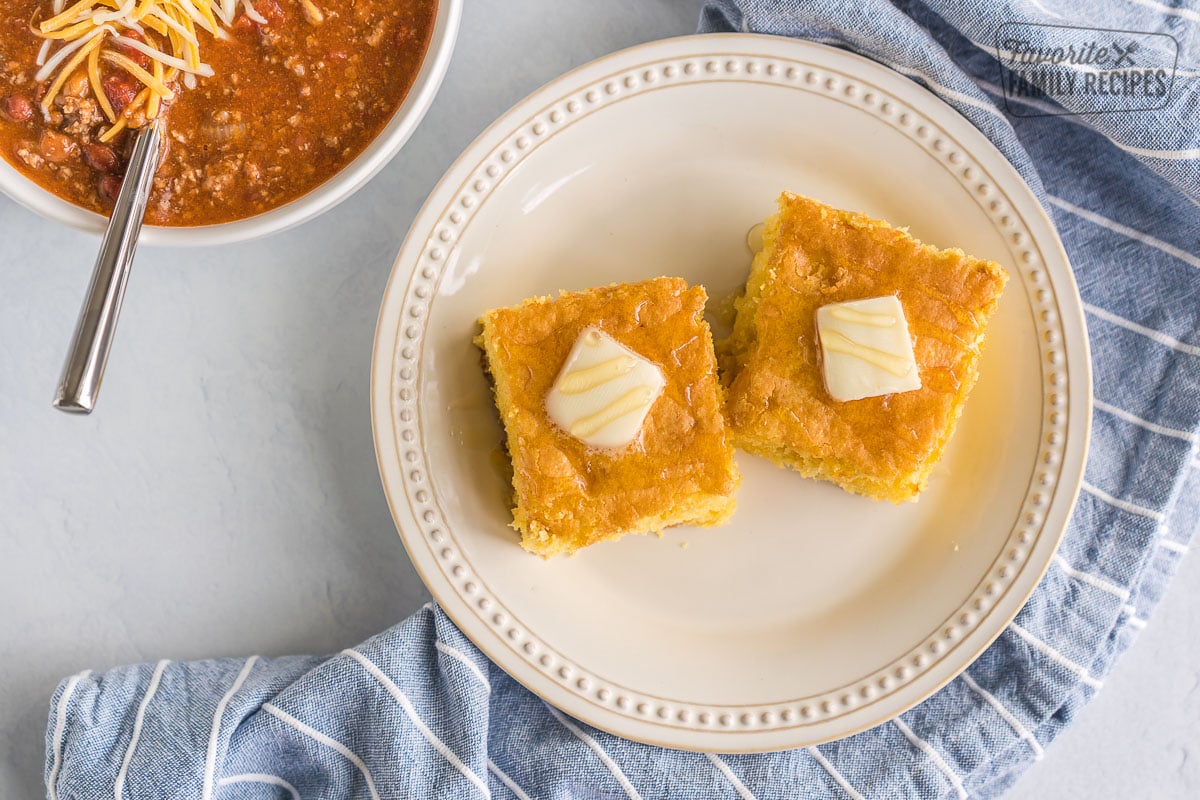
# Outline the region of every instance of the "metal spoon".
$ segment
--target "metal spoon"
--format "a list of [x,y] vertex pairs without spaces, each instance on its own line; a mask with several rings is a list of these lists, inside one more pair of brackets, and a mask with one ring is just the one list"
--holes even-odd
[[89,414],[95,406],[119,315],[149,195],[160,154],[161,132],[159,123],[153,120],[138,133],[123,184],[116,201],[95,265],[90,285],[81,310],[53,404],[64,412]]

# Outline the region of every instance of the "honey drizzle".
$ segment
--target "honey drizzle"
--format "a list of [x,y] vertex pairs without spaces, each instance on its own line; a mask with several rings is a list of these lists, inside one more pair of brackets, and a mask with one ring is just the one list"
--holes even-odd
[[847,322],[878,328],[889,328],[896,324],[896,317],[886,314],[866,312],[840,306],[832,309],[828,312],[833,318]]
[[619,418],[645,407],[655,399],[653,390],[648,386],[638,386],[613,401],[599,411],[579,419],[570,426],[569,432],[574,436],[581,439],[591,436]]
[[899,377],[907,375],[912,370],[912,365],[903,357],[875,348],[864,345],[851,339],[838,331],[830,330],[821,332],[821,343],[831,351],[856,357]]
[[636,366],[636,360],[624,354],[593,365],[589,367],[576,369],[562,376],[557,387],[559,392],[570,395],[581,394],[631,372]]

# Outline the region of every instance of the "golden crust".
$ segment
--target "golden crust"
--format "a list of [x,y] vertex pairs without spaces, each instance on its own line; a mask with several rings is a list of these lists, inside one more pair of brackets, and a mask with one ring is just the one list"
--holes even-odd
[[[530,299],[518,306],[491,310],[481,317],[482,332],[475,341],[484,351],[513,466],[513,527],[522,533],[522,547],[544,556],[574,551],[589,544],[681,524],[714,525],[725,522],[734,510],[734,493],[739,481],[722,413],[722,389],[717,378],[711,332],[703,317],[706,295],[702,287],[690,287],[680,278],[660,278],[648,281]],[[544,400],[581,331],[592,324],[661,367],[667,384],[647,416],[638,442],[617,451],[591,449],[552,424],[544,409]]]
[[[779,212],[765,222],[764,248],[754,260],[744,295],[735,302],[737,314],[731,337],[719,345],[724,380],[728,386],[727,417],[735,445],[811,476],[829,480],[852,492],[896,502],[915,500],[950,438],[975,380],[986,326],[1009,276],[998,264],[968,256],[959,249],[941,250],[919,242],[905,231],[858,213],[839,210],[805,197],[784,193],[779,200]],[[833,401],[824,386],[815,325],[816,310],[825,304],[896,294],[904,307],[922,383],[919,390],[848,402]]]

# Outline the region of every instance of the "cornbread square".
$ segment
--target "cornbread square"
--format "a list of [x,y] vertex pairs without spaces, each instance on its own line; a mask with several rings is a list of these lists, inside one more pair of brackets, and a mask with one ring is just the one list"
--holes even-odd
[[[919,242],[905,231],[858,213],[840,210],[802,196],[785,193],[778,200],[779,211],[765,222],[762,250],[755,257],[743,295],[736,300],[733,332],[719,349],[727,395],[727,416],[734,445],[806,475],[831,481],[848,491],[897,503],[915,500],[950,440],[970,389],[974,386],[986,327],[1009,276],[998,264],[969,256],[957,249],[942,250]],[[818,309],[829,304],[889,295],[898,297],[906,317],[921,384],[918,389],[845,402],[834,401],[824,383],[816,321]]]
[[[689,287],[683,279],[664,278],[529,299],[518,306],[487,311],[481,318],[482,332],[476,339],[491,379],[513,469],[513,527],[520,532],[524,549],[548,557],[637,532],[657,532],[674,525],[714,526],[727,520],[735,510],[734,492],[740,480],[722,413],[723,393],[717,375],[711,332],[703,317],[706,295],[703,287]],[[546,410],[546,398],[581,334],[594,327],[660,368],[665,382],[632,445],[611,449],[590,447],[553,423]]]

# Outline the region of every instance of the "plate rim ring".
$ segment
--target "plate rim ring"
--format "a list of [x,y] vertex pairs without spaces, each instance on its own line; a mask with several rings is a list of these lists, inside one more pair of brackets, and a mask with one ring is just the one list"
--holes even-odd
[[[892,718],[927,698],[956,677],[1004,631],[1036,587],[1057,549],[1076,499],[1082,479],[1091,422],[1091,388],[1088,343],[1074,278],[1060,240],[1045,210],[1006,159],[965,119],[934,95],[882,65],[851,53],[814,42],[753,34],[703,34],[647,43],[608,55],[577,68],[543,86],[505,112],[472,143],[446,172],[417,215],[401,249],[386,288],[377,325],[371,375],[372,425],[378,463],[388,503],[402,540],[421,578],[449,616],[485,654],[534,693],[589,723],[624,737],[668,747],[725,752],[755,752],[817,743],[848,735]],[[817,59],[847,60],[867,73],[851,75],[851,80],[871,84],[870,79],[885,76],[884,83],[902,81],[899,100],[907,107],[910,98],[902,95],[918,95],[927,106],[931,100],[937,110],[937,119],[928,119],[923,109],[909,109],[944,133],[943,123],[951,119],[984,144],[994,162],[989,168],[1009,173],[997,177],[1011,185],[1015,178],[1017,199],[1024,207],[1012,210],[1028,230],[1041,225],[1041,237],[1027,237],[1038,251],[1050,250],[1048,262],[1057,259],[1064,268],[1049,284],[1059,313],[1058,328],[1067,331],[1066,323],[1071,321],[1077,354],[1074,358],[1064,351],[1066,365],[1062,374],[1071,377],[1066,386],[1069,396],[1066,422],[1082,420],[1082,431],[1064,436],[1063,448],[1071,444],[1070,458],[1060,458],[1059,477],[1068,472],[1069,480],[1056,488],[1065,488],[1069,499],[1052,501],[1048,504],[1051,510],[1058,510],[1061,522],[1048,537],[1040,535],[1034,543],[1044,550],[1034,577],[1026,568],[1028,559],[1021,563],[1016,575],[1027,588],[1021,590],[1019,600],[1004,603],[1012,606],[1012,611],[991,635],[972,643],[974,652],[933,685],[924,688],[897,710],[890,710],[882,717],[874,718],[852,729],[846,728],[833,735],[803,736],[780,736],[787,733],[809,730],[823,721],[757,730],[722,729],[718,726],[708,730],[689,728],[684,732],[701,736],[668,737],[670,741],[645,734],[643,722],[658,727],[654,719],[638,719],[629,714],[617,715],[635,725],[634,729],[617,724],[602,714],[588,713],[588,708],[574,701],[589,700],[578,691],[533,668],[530,672],[520,669],[521,664],[497,654],[497,644],[509,645],[503,637],[493,636],[488,624],[458,591],[439,592],[439,581],[426,571],[431,565],[423,561],[433,553],[419,551],[406,535],[404,519],[420,527],[412,497],[407,491],[408,482],[400,478],[408,514],[403,514],[393,498],[385,456],[391,455],[391,466],[401,465],[398,440],[393,440],[394,448],[380,435],[383,427],[395,434],[396,417],[390,416],[396,395],[394,381],[402,322],[395,326],[396,344],[389,349],[384,324],[390,310],[399,313],[402,309],[388,307],[408,304],[391,302],[397,295],[403,300],[409,299],[420,265],[420,253],[437,244],[434,237],[441,212],[449,208],[446,198],[455,199],[458,191],[468,184],[474,171],[470,168],[482,166],[500,145],[487,146],[502,127],[515,131],[542,111],[573,94],[583,95],[583,88],[604,81],[604,77],[576,86],[578,76],[609,66],[608,77],[644,67],[635,57],[644,52],[664,49],[683,49],[683,53],[663,53],[649,63],[688,58],[773,58],[805,65],[805,52]],[[414,253],[410,270],[405,271],[405,256]],[[1059,303],[1059,294],[1066,294],[1075,304]],[[824,62],[817,69],[836,71],[836,67]],[[456,189],[450,186],[460,174],[464,177]],[[406,285],[401,293],[398,280],[406,277]],[[1032,289],[1021,275],[1024,288],[1032,295]],[[1011,193],[1002,192],[1000,197],[1012,201]],[[760,708],[756,706],[735,705],[737,709]],[[681,732],[677,726],[667,724],[671,732]],[[891,87],[886,87],[884,97],[892,97]],[[520,654],[511,645],[507,648],[520,659]],[[1043,411],[1048,400],[1043,386]],[[1045,532],[1047,520],[1043,520],[1040,530]],[[576,680],[568,670],[569,684]],[[423,240],[418,234],[426,230],[428,234]],[[998,182],[984,169],[993,184]],[[784,55],[779,54],[780,49],[792,51]],[[974,157],[968,157],[968,164],[974,164]],[[477,629],[482,622],[482,634]],[[929,673],[930,668],[917,675]],[[386,406],[388,415],[382,413]]]

